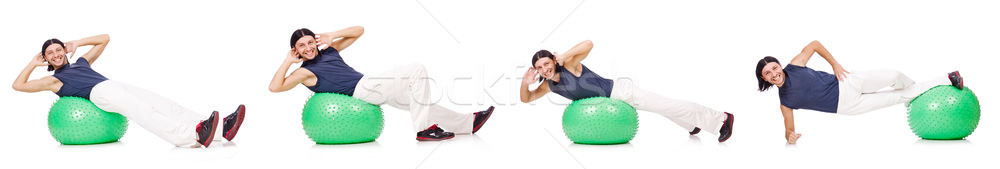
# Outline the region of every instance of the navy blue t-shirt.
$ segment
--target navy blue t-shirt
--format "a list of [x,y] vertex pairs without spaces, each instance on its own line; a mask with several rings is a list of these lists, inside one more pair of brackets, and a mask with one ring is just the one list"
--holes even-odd
[[302,67],[312,72],[318,79],[314,86],[305,86],[314,92],[336,93],[348,95],[353,95],[354,90],[359,81],[363,77],[362,73],[358,72],[346,64],[346,63],[335,48],[331,47],[321,50],[319,55],[315,58],[311,60],[303,62]]
[[70,96],[80,97],[90,99],[89,97],[92,89],[95,85],[108,79],[91,68],[89,62],[85,59],[81,57],[74,63],[66,65],[56,70],[53,76],[62,82],[62,86],[56,94],[61,97]]
[[835,75],[826,72],[814,70],[810,68],[788,64],[784,69],[785,75],[784,84],[778,88],[781,105],[794,109],[807,109],[830,113],[836,113],[839,100],[839,83]]
[[577,77],[560,65],[555,69],[559,69],[559,82],[555,82],[551,80],[548,80],[550,90],[554,93],[558,94],[570,100],[578,100],[593,97],[610,97],[611,92],[613,85],[613,80],[604,78],[595,73],[585,66],[581,64],[582,68],[581,76]]

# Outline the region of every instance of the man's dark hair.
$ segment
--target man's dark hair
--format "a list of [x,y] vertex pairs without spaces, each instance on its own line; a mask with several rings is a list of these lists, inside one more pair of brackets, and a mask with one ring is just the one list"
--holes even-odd
[[315,37],[316,35],[310,30],[306,28],[302,28],[293,32],[293,33],[290,40],[290,47],[293,48],[295,47],[295,43],[300,39],[305,36]]

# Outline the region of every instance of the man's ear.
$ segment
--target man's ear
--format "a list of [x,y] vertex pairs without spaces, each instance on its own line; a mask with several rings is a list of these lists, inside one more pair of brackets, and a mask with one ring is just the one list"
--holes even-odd
[[297,58],[302,59],[302,57],[300,53],[299,54],[299,50],[297,50],[297,47],[293,47],[292,50],[297,57]]

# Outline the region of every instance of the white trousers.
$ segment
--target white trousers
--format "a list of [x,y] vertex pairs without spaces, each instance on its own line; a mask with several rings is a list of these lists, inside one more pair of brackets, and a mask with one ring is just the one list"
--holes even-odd
[[430,83],[425,66],[418,64],[409,64],[411,65],[399,66],[392,70],[372,76],[365,75],[359,82],[356,87],[352,97],[360,99],[373,104],[380,105],[386,104],[399,109],[408,110],[411,114],[411,118],[413,122],[413,129],[416,131],[421,131],[434,124],[447,131],[457,134],[467,134],[472,132],[474,117],[476,116],[472,113],[459,113],[437,105],[431,101]]
[[[947,76],[943,74],[938,78],[923,82],[917,83],[898,71],[890,70],[875,70],[849,73],[845,79],[839,83],[839,96],[837,114],[854,115],[865,113],[886,107],[902,103],[907,103],[924,92],[938,85],[950,85],[951,83]],[[891,90],[881,90],[887,87],[891,88]]]
[[726,118],[726,114],[692,102],[667,98],[652,92],[643,90],[633,85],[632,81],[627,79],[619,79],[614,81],[614,85],[610,96],[611,98],[621,100],[629,104],[638,110],[649,111],[664,116],[688,131],[692,131],[696,127],[713,134],[718,135],[723,123]]
[[135,123],[159,137],[179,147],[199,147],[200,145],[197,141],[196,125],[208,116],[196,113],[185,108],[170,100],[149,91],[129,85],[114,81],[108,80],[96,85],[91,91],[90,100],[98,107],[108,112],[113,112],[118,113],[124,116],[130,121]]

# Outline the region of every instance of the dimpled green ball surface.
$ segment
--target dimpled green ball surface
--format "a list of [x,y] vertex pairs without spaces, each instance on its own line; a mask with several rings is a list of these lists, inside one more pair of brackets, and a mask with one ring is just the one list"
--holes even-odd
[[979,102],[975,94],[967,87],[961,90],[948,85],[942,85],[930,89],[911,101],[908,107],[908,120],[910,127],[914,134],[924,139],[941,140],[961,139],[971,134],[977,127],[980,117],[980,107]]
[[341,94],[331,93],[316,93],[309,98],[303,110],[302,117],[303,128],[310,139],[319,144],[345,144],[369,142],[373,141],[378,138],[382,131],[383,127],[383,113],[380,107],[366,102],[362,100]]
[[120,114],[107,112],[99,108],[90,101],[86,99],[78,97],[62,97],[54,103],[49,112],[48,119],[48,127],[52,136],[60,143],[70,145],[98,144],[118,141],[124,134],[127,129],[128,123],[126,118]]
[[572,102],[565,110],[563,115],[562,122],[564,132],[569,139],[575,143],[580,144],[620,144],[629,142],[636,134],[638,127],[638,116],[635,109],[631,106],[623,101],[604,97],[593,97]]

